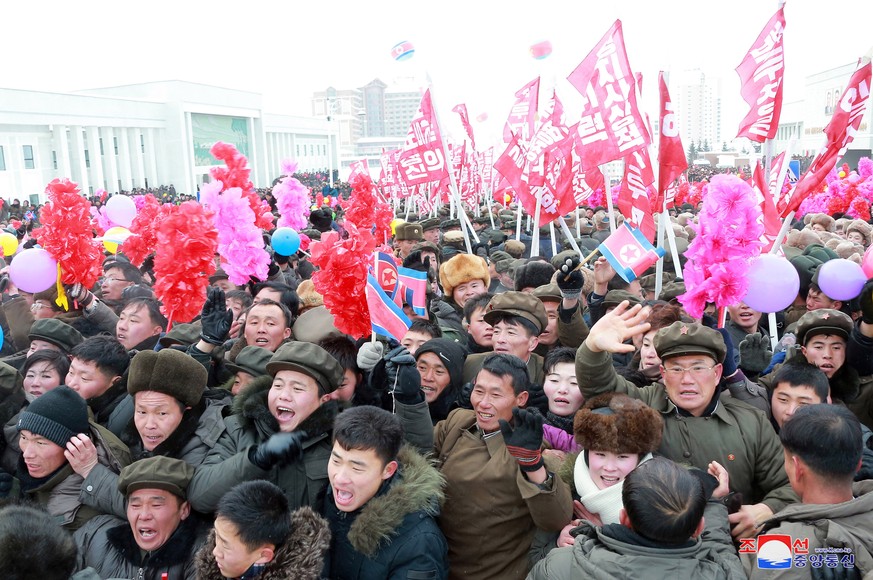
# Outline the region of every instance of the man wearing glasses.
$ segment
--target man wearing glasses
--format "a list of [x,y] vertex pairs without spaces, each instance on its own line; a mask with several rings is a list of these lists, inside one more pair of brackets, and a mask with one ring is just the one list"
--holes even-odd
[[117,307],[122,304],[122,293],[124,289],[134,284],[138,284],[142,282],[142,277],[138,269],[131,264],[118,261],[107,265],[104,271],[104,276],[101,283],[101,299],[117,312]]
[[661,413],[664,419],[664,433],[659,453],[679,463],[707,470],[713,460],[722,465],[729,471],[731,492],[741,496],[741,507],[729,516],[734,538],[752,537],[764,521],[797,498],[791,489],[783,465],[782,448],[764,413],[718,390],[726,348],[720,332],[699,324],[679,321],[658,331],[654,338],[654,347],[661,361],[661,381],[640,388],[617,374],[612,364],[612,354],[630,352],[634,347],[624,341],[648,331],[648,309],[636,304],[632,309],[626,301],[597,321],[576,355],[576,371],[578,383],[586,399],[602,393],[617,392],[642,400]]

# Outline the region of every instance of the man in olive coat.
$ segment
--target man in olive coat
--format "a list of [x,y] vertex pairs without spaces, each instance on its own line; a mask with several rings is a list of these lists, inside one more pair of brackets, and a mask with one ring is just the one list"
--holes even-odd
[[648,310],[639,305],[630,308],[626,300],[596,323],[576,354],[576,373],[579,386],[586,398],[609,392],[620,392],[642,400],[664,415],[664,435],[658,452],[674,461],[706,470],[710,462],[717,461],[729,471],[731,490],[742,494],[743,504],[738,512],[729,515],[734,538],[749,537],[767,518],[798,498],[791,489],[783,467],[781,446],[766,416],[760,411],[718,390],[726,348],[720,333],[701,324],[679,321],[657,332],[654,339],[654,347],[661,361],[662,381],[640,388],[618,375],[612,365],[612,353],[630,352],[634,347],[623,341],[649,330]]

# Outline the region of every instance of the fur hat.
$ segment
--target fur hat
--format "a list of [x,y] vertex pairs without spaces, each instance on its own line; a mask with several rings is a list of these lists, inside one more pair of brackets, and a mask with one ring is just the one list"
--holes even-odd
[[788,235],[784,244],[783,245],[796,248],[803,250],[807,247],[814,244],[821,244],[821,239],[816,231],[808,229],[804,229],[802,230],[791,230]]
[[858,219],[851,222],[846,228],[845,232],[847,237],[850,233],[855,232],[859,233],[862,237],[864,246],[869,246],[871,242],[871,235],[873,235],[873,227],[865,221]]
[[303,280],[299,285],[296,291],[299,299],[299,310],[308,309],[324,305],[323,296],[316,291],[314,283],[310,280]]
[[142,391],[152,391],[170,395],[189,407],[194,407],[199,403],[208,381],[208,374],[204,366],[186,354],[171,348],[158,351],[144,350],[137,353],[130,363],[127,385],[128,393],[132,395]]
[[555,272],[555,268],[551,263],[537,260],[529,262],[517,270],[515,276],[515,289],[520,291],[527,287],[536,288],[550,283],[552,277]]
[[395,241],[419,241],[423,239],[422,234],[422,229],[421,224],[415,223],[404,223],[395,225],[395,235],[394,237]]
[[822,227],[826,231],[830,232],[834,231],[835,227],[835,222],[834,218],[828,215],[823,213],[819,213],[812,216],[810,221],[810,225],[818,225]]
[[491,280],[485,260],[481,257],[468,254],[458,254],[442,264],[439,271],[440,283],[444,291],[446,296],[452,296],[454,288],[464,283],[477,279],[482,280],[486,288],[490,285]]
[[663,432],[663,421],[659,413],[638,399],[633,399],[624,394],[610,393],[592,398],[576,414],[574,420],[574,438],[582,449],[592,451],[608,451],[616,454],[625,453],[636,453],[641,455],[652,452],[659,447]]

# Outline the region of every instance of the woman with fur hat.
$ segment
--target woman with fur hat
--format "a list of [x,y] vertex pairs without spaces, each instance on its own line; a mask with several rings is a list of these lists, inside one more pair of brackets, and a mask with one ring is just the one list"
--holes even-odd
[[574,539],[570,532],[584,519],[597,526],[619,523],[619,515],[622,509],[622,485],[625,477],[639,465],[651,459],[661,440],[664,425],[659,413],[644,403],[622,394],[611,393],[590,399],[576,414],[574,420],[574,439],[582,451],[575,455],[570,455],[561,468],[559,474],[573,489],[575,519],[557,535],[538,532],[531,549],[531,556],[534,561],[541,560],[553,547],[572,546]]
[[467,301],[471,298],[487,292],[490,284],[490,276],[487,264],[484,259],[478,256],[467,254],[459,254],[446,261],[440,266],[439,273],[440,283],[443,289],[442,301],[453,309],[446,313],[444,308],[437,314],[440,325],[455,329],[463,334],[463,308]]

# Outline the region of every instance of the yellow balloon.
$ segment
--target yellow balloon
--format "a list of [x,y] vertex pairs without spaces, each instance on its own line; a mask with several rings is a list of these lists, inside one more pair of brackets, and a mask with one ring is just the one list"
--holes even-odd
[[105,249],[109,252],[113,254],[117,253],[119,244],[121,244],[131,235],[129,229],[119,226],[115,226],[106,231],[103,237],[103,244]]
[[841,179],[846,177],[846,175],[845,171],[840,171],[838,174],[839,178],[841,178]]
[[392,235],[394,235],[396,226],[405,223],[405,221],[401,219],[397,218],[395,218],[395,219],[391,221],[390,226]]
[[0,235],[0,247],[2,247],[3,255],[7,257],[14,255],[18,248],[19,243],[17,237],[11,233],[5,232]]
[[512,200],[512,196],[509,194],[505,194],[504,197],[504,202],[505,204],[509,204]]

